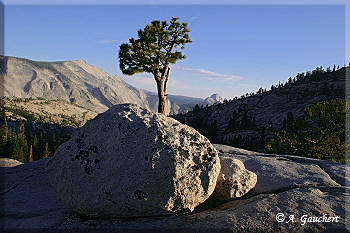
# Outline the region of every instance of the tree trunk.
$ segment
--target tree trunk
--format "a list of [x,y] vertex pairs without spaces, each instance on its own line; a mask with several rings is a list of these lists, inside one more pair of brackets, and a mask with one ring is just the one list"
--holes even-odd
[[157,86],[158,92],[158,112],[164,115],[165,115],[165,111],[166,99],[163,87],[163,80],[158,80],[156,79]]
[[31,144],[30,147],[28,159],[28,162],[33,162],[33,148]]

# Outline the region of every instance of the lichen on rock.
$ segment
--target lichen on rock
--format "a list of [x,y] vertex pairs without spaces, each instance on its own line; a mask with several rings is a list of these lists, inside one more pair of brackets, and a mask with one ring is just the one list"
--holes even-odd
[[74,210],[81,214],[94,217],[120,217],[143,216],[156,216],[190,212],[198,205],[207,200],[214,190],[220,169],[220,164],[218,153],[209,140],[190,127],[180,123],[174,119],[152,112],[133,104],[116,105],[87,123],[69,141],[58,148],[54,157],[47,163],[47,171],[52,185],[64,203]]

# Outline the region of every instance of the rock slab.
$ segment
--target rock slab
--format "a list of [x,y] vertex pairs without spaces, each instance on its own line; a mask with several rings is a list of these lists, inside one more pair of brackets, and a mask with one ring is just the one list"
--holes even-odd
[[[329,161],[320,160],[290,155],[275,155],[253,152],[245,150],[224,145],[214,145],[219,152],[220,159],[223,156],[230,157],[242,161],[246,169],[253,172],[257,175],[257,183],[252,190],[252,194],[274,193],[298,187],[325,186],[346,186],[345,181],[341,182],[340,175],[344,179],[346,176],[346,169],[350,173],[350,166]],[[339,179],[339,183],[335,181]]]
[[133,104],[115,105],[104,113],[86,123],[69,141],[58,148],[55,155],[47,164],[46,168],[51,184],[62,200],[67,206],[81,214],[91,217],[100,217],[107,218],[118,217],[157,216],[190,212],[198,205],[207,200],[214,190],[220,170],[220,164],[218,153],[207,138],[201,135],[195,130],[171,118],[152,112]]
[[13,159],[7,158],[0,158],[0,167],[13,167],[23,164],[23,163]]
[[[324,233],[349,232],[350,228],[350,189],[338,178],[347,176],[343,172],[350,169],[349,165],[292,156],[263,154],[221,145],[214,145],[220,152],[219,156],[232,157],[238,156],[248,170],[265,175],[258,179],[258,185],[261,192],[249,198],[250,191],[245,197],[230,201],[216,208],[207,210],[194,214],[157,217],[99,219],[83,217],[66,208],[51,186],[45,171],[46,163],[53,159],[53,157],[23,164],[15,167],[0,167],[1,188],[0,211],[0,232],[31,232],[35,233],[82,232],[218,232],[244,233],[259,232],[284,232],[299,233],[320,232]],[[309,222],[303,223],[303,218],[306,214],[308,217],[339,216],[339,222]],[[318,174],[310,172],[311,177],[304,176],[306,169],[300,169],[299,165],[321,166]],[[285,163],[289,164],[288,178],[278,175],[285,167]],[[280,213],[284,214],[286,218],[283,222],[278,222],[276,216]],[[334,185],[328,181],[336,178],[338,185]],[[296,218],[294,222],[287,223],[292,215]],[[302,184],[299,188],[290,184]],[[266,188],[262,189],[264,183]],[[330,177],[326,179],[328,173]]]

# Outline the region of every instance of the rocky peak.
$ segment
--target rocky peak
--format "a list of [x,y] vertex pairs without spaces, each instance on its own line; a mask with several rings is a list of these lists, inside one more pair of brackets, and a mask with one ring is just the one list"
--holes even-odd
[[204,105],[208,104],[209,106],[217,103],[223,103],[223,101],[222,97],[218,94],[215,94],[211,95],[212,96],[206,98],[203,103],[202,105]]

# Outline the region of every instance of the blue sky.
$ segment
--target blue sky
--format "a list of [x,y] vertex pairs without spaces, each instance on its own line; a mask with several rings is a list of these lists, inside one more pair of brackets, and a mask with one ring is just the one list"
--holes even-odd
[[228,99],[250,92],[257,91],[260,87],[267,88],[298,73],[313,69],[319,65],[324,67],[347,63],[345,56],[345,5],[337,5],[153,5],[22,5],[5,5],[5,54],[35,60],[51,61],[84,59],[90,64],[101,68],[112,75],[117,75],[132,85],[142,89],[156,91],[156,85],[150,74],[138,74],[131,77],[123,76],[120,71],[117,56],[120,44],[137,35],[137,30],[142,29],[154,19],[168,20],[173,16],[179,17],[181,21],[188,22],[193,43],[187,44],[184,52],[188,59],[176,63],[171,70],[168,88],[168,93],[205,98],[215,92]]

